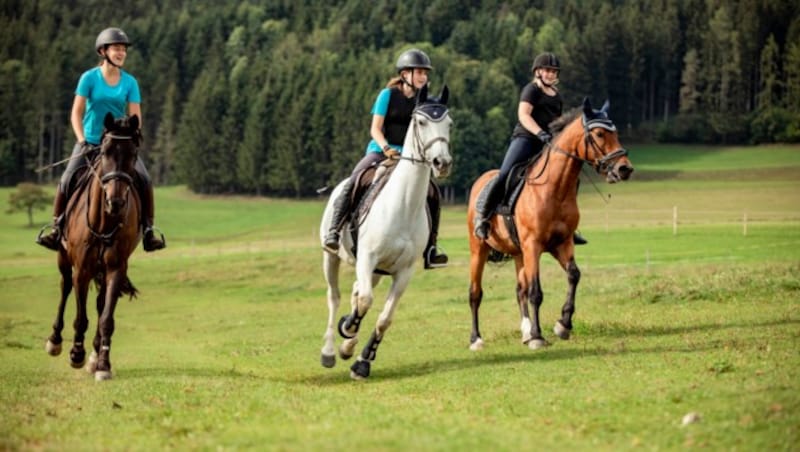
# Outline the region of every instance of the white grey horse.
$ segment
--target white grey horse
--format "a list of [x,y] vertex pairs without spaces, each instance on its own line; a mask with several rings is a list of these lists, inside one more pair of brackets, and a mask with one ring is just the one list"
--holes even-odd
[[[448,94],[446,86],[438,99],[427,99],[427,87],[421,90],[405,139],[399,162],[358,229],[357,256],[352,255],[353,240],[345,224],[338,255],[323,250],[323,269],[327,284],[328,319],[321,359],[323,366],[332,368],[335,364],[335,330],[344,338],[338,353],[343,360],[353,356],[360,324],[373,302],[373,289],[383,274],[391,275],[392,283],[385,304],[367,344],[351,368],[351,378],[361,379],[369,376],[370,364],[375,358],[378,346],[391,323],[398,301],[407,287],[413,274],[415,261],[422,255],[429,233],[426,200],[431,174],[438,178],[449,175],[452,163],[449,147],[449,135],[452,122],[446,106]],[[355,265],[356,275],[351,298],[351,312],[340,319],[337,329],[336,316],[340,301],[339,270],[342,259]],[[320,240],[323,245],[332,220],[334,202],[343,188],[344,181],[333,190],[324,212],[320,228]]]

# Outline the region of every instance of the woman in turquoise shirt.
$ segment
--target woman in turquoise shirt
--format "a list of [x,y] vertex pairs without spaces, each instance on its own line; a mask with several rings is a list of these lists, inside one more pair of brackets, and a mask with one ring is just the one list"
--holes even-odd
[[[379,93],[373,106],[370,133],[372,139],[367,146],[366,153],[356,166],[335,203],[332,224],[325,240],[325,250],[334,253],[338,252],[340,236],[339,232],[350,210],[350,199],[356,178],[364,170],[388,158],[395,158],[400,155],[413,111],[416,106],[416,93],[428,83],[428,74],[432,67],[430,58],[422,50],[410,49],[401,54],[396,64],[397,76],[393,77]],[[440,212],[439,188],[431,184],[427,201],[431,219],[431,232],[424,254],[424,265],[426,269],[445,266],[449,259],[445,254],[437,252],[437,240]]]
[[[109,28],[102,31],[96,39],[95,50],[103,59],[99,65],[83,73],[79,80],[75,95],[71,112],[71,123],[77,142],[58,186],[54,204],[54,221],[51,233],[37,237],[37,243],[52,250],[58,250],[66,205],[74,185],[74,175],[86,167],[87,159],[82,156],[97,153],[103,131],[103,122],[106,114],[111,113],[115,119],[127,116],[138,116],[141,124],[141,97],[137,80],[122,69],[127,55],[127,48],[131,45],[128,37],[120,28]],[[148,173],[141,159],[137,159],[136,168],[139,178],[138,186],[143,206],[143,227],[144,231],[143,246],[146,252],[164,248],[166,243],[153,233],[154,210],[153,187]]]

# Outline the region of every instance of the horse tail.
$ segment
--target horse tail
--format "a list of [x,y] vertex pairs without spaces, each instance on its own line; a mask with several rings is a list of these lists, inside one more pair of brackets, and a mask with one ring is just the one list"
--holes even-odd
[[137,297],[138,293],[138,289],[134,286],[130,279],[126,276],[124,280],[120,286],[120,294],[124,294],[129,295],[129,299],[132,300]]

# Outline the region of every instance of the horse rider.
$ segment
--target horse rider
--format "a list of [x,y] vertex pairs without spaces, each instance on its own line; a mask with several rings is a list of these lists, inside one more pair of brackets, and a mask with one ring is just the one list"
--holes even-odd
[[[477,212],[474,222],[474,235],[486,241],[490,230],[490,219],[495,209],[506,196],[506,180],[513,167],[520,163],[530,161],[551,141],[552,136],[548,129],[550,123],[562,115],[562,98],[557,88],[560,65],[559,59],[552,53],[546,52],[536,56],[532,65],[533,79],[522,88],[517,113],[518,121],[512,133],[511,139],[495,183],[490,188],[486,201]],[[573,238],[574,244],[586,244],[586,240],[576,232]]]
[[[122,69],[127,55],[127,50],[131,43],[125,32],[118,28],[107,28],[98,34],[95,44],[95,51],[102,59],[99,65],[83,73],[78,82],[71,111],[71,123],[77,142],[74,147],[70,159],[57,187],[53,210],[54,219],[51,231],[45,235],[40,234],[37,238],[37,243],[52,250],[58,250],[64,222],[64,212],[75,183],[74,176],[85,168],[90,157],[94,155],[101,141],[104,117],[109,111],[116,118],[127,116],[138,116],[141,124],[141,98],[138,82],[132,75]],[[141,158],[137,158],[135,167],[139,180],[137,186],[142,204],[143,249],[148,252],[165,248],[166,242],[155,236],[153,229],[154,215],[154,202],[152,182]]]
[[[428,82],[428,75],[432,68],[431,61],[426,53],[418,49],[410,49],[401,54],[396,63],[397,76],[390,79],[385,87],[379,93],[371,110],[372,118],[370,130],[371,140],[367,146],[365,156],[359,161],[334,204],[333,220],[324,242],[324,249],[335,254],[339,250],[340,231],[351,208],[351,198],[356,180],[362,171],[388,158],[399,158],[416,102],[416,95]],[[439,253],[436,245],[440,216],[440,194],[437,186],[431,181],[427,199],[427,203],[431,218],[431,231],[424,253],[424,269],[447,266],[448,258],[444,253]]]

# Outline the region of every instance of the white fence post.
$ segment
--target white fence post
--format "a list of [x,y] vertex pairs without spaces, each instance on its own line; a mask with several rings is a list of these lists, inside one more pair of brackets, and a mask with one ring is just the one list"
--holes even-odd
[[745,211],[743,215],[743,236],[747,236],[747,212]]
[[678,210],[677,206],[673,206],[673,235],[677,235],[678,215]]

